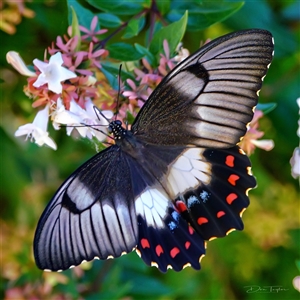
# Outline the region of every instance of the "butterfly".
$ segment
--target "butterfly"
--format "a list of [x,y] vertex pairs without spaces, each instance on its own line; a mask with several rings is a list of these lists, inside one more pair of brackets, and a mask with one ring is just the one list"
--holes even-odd
[[162,273],[171,268],[178,272],[187,266],[200,269],[200,261],[206,250],[206,241],[227,235],[230,231],[243,229],[242,214],[249,204],[248,191],[256,186],[256,181],[251,172],[251,162],[238,145],[247,130],[247,125],[252,119],[262,82],[272,60],[274,47],[272,35],[266,30],[252,29],[231,33],[209,42],[174,68],[155,89],[135,119],[130,130],[125,129],[119,120],[112,120],[107,129],[114,137],[115,143],[93,157],[76,170],[60,187],[44,211],[38,223],[34,239],[34,255],[37,266],[42,270],[61,271],[90,260],[115,258],[135,250],[148,266],[156,266]]

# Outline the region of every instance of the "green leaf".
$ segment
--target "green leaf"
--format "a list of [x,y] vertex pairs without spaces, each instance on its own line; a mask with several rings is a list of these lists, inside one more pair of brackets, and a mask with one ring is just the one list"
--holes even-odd
[[128,111],[126,113],[126,119],[128,123],[129,124],[133,124],[133,123],[135,119],[135,117],[130,113],[132,112]]
[[164,52],[163,51],[163,42],[165,39],[167,40],[169,45],[170,53],[174,53],[175,50],[179,43],[182,39],[184,35],[186,28],[188,16],[187,10],[180,20],[160,29],[160,30],[156,32],[150,44],[149,49],[152,54],[158,59],[159,59],[159,54]]
[[[109,83],[113,89],[118,90],[119,86],[118,78],[119,74],[119,70],[120,64],[114,64],[110,62],[101,62],[102,67],[101,70],[106,77],[109,82]],[[125,69],[123,68],[121,68],[121,72],[120,74],[122,81],[126,81],[126,79],[131,78],[129,79],[135,80],[134,76],[130,73],[125,71]]]
[[115,0],[111,1],[105,0],[87,0],[88,3],[94,7],[102,10],[105,12],[120,15],[134,15],[138,13],[143,10],[145,2],[147,5],[149,1],[137,0],[126,0],[128,1],[120,0]]
[[81,47],[81,35],[80,33],[78,19],[75,11],[73,7],[71,6],[70,8],[72,12],[72,37],[78,36],[78,42],[75,49],[77,51],[79,51]]
[[125,39],[127,38],[131,38],[138,35],[140,31],[144,28],[145,22],[145,17],[143,16],[137,19],[133,19],[129,21],[124,34],[124,35],[121,37]]
[[243,6],[244,2],[233,2],[213,1],[193,2],[187,2],[189,3],[178,1],[180,2],[172,2],[172,8],[170,12],[167,16],[167,18],[170,22],[174,22],[178,20],[186,9],[189,13],[189,17],[188,21],[187,30],[192,31],[199,31],[204,29],[218,22],[220,22],[226,19],[237,11]]
[[113,14],[107,13],[99,13],[97,15],[99,19],[99,23],[100,23],[102,27],[113,28],[120,26],[122,24],[122,20],[120,18]]
[[294,20],[295,21],[300,19],[300,16],[299,3],[300,2],[296,1],[293,3],[286,2],[290,4],[282,11],[282,16],[283,16],[289,20],[292,21]]
[[166,0],[162,1],[158,1],[156,2],[157,6],[158,9],[161,15],[164,15],[170,10],[171,2],[170,0]]
[[137,276],[131,276],[137,273],[132,273],[131,271],[127,271],[125,276],[122,278],[122,282],[126,280],[128,278],[134,278],[134,288],[131,292],[135,294],[136,295],[149,295],[156,296],[163,295],[168,296],[166,295],[171,295],[173,291],[173,289],[162,282],[158,279],[154,277],[152,277],[148,275],[140,274]]
[[[269,5],[267,1],[256,1],[255,5],[250,1],[246,1],[244,6],[238,13],[234,15],[225,22],[225,25],[233,29],[238,30],[242,28],[264,28],[268,30],[274,34],[275,44],[275,57],[282,57],[289,56],[292,52],[297,51],[299,52],[299,38],[297,41],[295,38],[295,34],[288,28],[284,26],[279,22],[278,18],[278,14],[273,11]],[[299,8],[299,1],[297,1],[298,6]],[[279,17],[282,18],[283,16]]]
[[87,28],[90,28],[90,26],[92,19],[94,16],[94,14],[89,10],[85,7],[78,2],[80,1],[72,0],[67,0],[68,9],[68,13],[69,25],[72,25],[72,14],[73,14],[72,10],[73,10],[75,11],[76,15],[78,18],[78,23],[83,26]]
[[101,70],[103,74],[104,74],[110,85],[114,90],[118,90],[118,85],[119,87],[117,76],[116,76],[108,71],[104,65],[102,63],[102,67]]
[[146,48],[142,46],[139,44],[135,43],[134,45],[137,51],[141,53],[146,58],[150,65],[155,65],[156,60],[155,59],[155,58],[151,52]]
[[135,47],[130,44],[121,42],[119,43],[115,43],[107,46],[106,48],[109,52],[110,57],[122,61],[134,61],[142,58],[144,56],[140,52],[135,49]]
[[267,114],[272,111],[277,107],[277,104],[275,103],[258,103],[257,107],[256,105],[257,110],[261,110],[264,114]]

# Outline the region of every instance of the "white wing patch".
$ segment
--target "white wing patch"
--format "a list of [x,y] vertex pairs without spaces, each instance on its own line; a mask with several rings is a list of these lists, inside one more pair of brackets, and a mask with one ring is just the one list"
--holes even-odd
[[154,228],[163,228],[164,226],[163,220],[167,214],[167,210],[170,204],[169,199],[166,193],[160,188],[155,188],[151,187],[144,191],[135,201],[136,213],[141,215],[145,219],[148,226],[152,226]]
[[[66,186],[67,192],[65,193],[67,193],[69,197],[76,206],[76,208],[80,210],[84,210],[90,206],[95,202],[95,197],[87,186],[77,178],[75,178],[71,177],[71,178],[65,182],[61,189],[62,191]],[[70,179],[71,181],[72,180],[71,184],[69,184]]]
[[211,164],[206,161],[202,155],[204,149],[198,148],[191,148],[185,150],[170,167],[170,168],[165,181],[164,186],[173,200],[178,194],[183,193],[188,190],[199,186],[200,182],[206,185],[211,181]]
[[178,72],[175,77],[174,75],[172,78],[169,84],[171,84],[173,88],[175,87],[178,92],[182,94],[182,97],[190,99],[198,97],[199,93],[203,89],[204,85],[204,80],[202,80],[197,76],[191,72]]

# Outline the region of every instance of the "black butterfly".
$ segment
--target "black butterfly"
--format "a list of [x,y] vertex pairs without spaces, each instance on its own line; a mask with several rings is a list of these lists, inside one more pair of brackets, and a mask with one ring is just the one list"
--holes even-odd
[[109,130],[114,136],[116,143],[93,157],[78,169],[64,182],[48,205],[38,224],[34,241],[34,254],[38,268],[55,271],[64,270],[95,258],[102,259],[114,258],[135,250],[148,265],[157,266],[163,273],[169,268],[179,271],[188,265],[200,270],[200,259],[205,255],[205,240],[224,236],[235,229],[243,230],[241,215],[249,204],[248,191],[257,184],[251,172],[249,159],[237,145],[246,132],[246,126],[252,119],[262,81],[272,60],[273,50],[273,36],[266,30],[253,29],[228,34],[205,45],[170,72],[154,91],[137,116],[130,130],[125,130],[117,119],[109,124]]

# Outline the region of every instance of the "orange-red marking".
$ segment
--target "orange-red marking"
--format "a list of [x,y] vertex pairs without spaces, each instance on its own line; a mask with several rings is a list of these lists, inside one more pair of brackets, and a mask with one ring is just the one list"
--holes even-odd
[[176,203],[176,207],[180,213],[181,213],[187,210],[187,208],[185,204],[181,201],[177,201]]
[[232,204],[232,202],[238,198],[237,194],[233,193],[230,193],[226,198],[227,203],[230,205]]
[[174,247],[170,252],[171,257],[174,258],[179,252],[180,254],[180,250],[176,247]]
[[188,240],[185,244],[185,248],[188,249],[189,249],[189,248],[191,244]]
[[227,155],[229,156],[226,156],[225,164],[230,167],[234,167],[234,161],[235,157],[231,155]]
[[236,185],[236,181],[241,177],[237,176],[239,175],[231,174],[228,179],[228,181],[231,185],[235,186]]
[[201,225],[207,223],[208,223],[208,219],[204,217],[199,217],[197,221],[198,224]]
[[189,233],[192,235],[194,233],[194,229],[190,226],[189,227]]
[[141,240],[141,244],[142,248],[146,249],[144,248],[150,248],[150,245],[148,240],[144,238],[142,239]]
[[155,249],[157,256],[160,256],[163,252],[164,254],[163,247],[162,249],[161,245],[157,245]]
[[217,214],[217,218],[220,218],[225,215],[225,212],[223,211],[219,211]]

